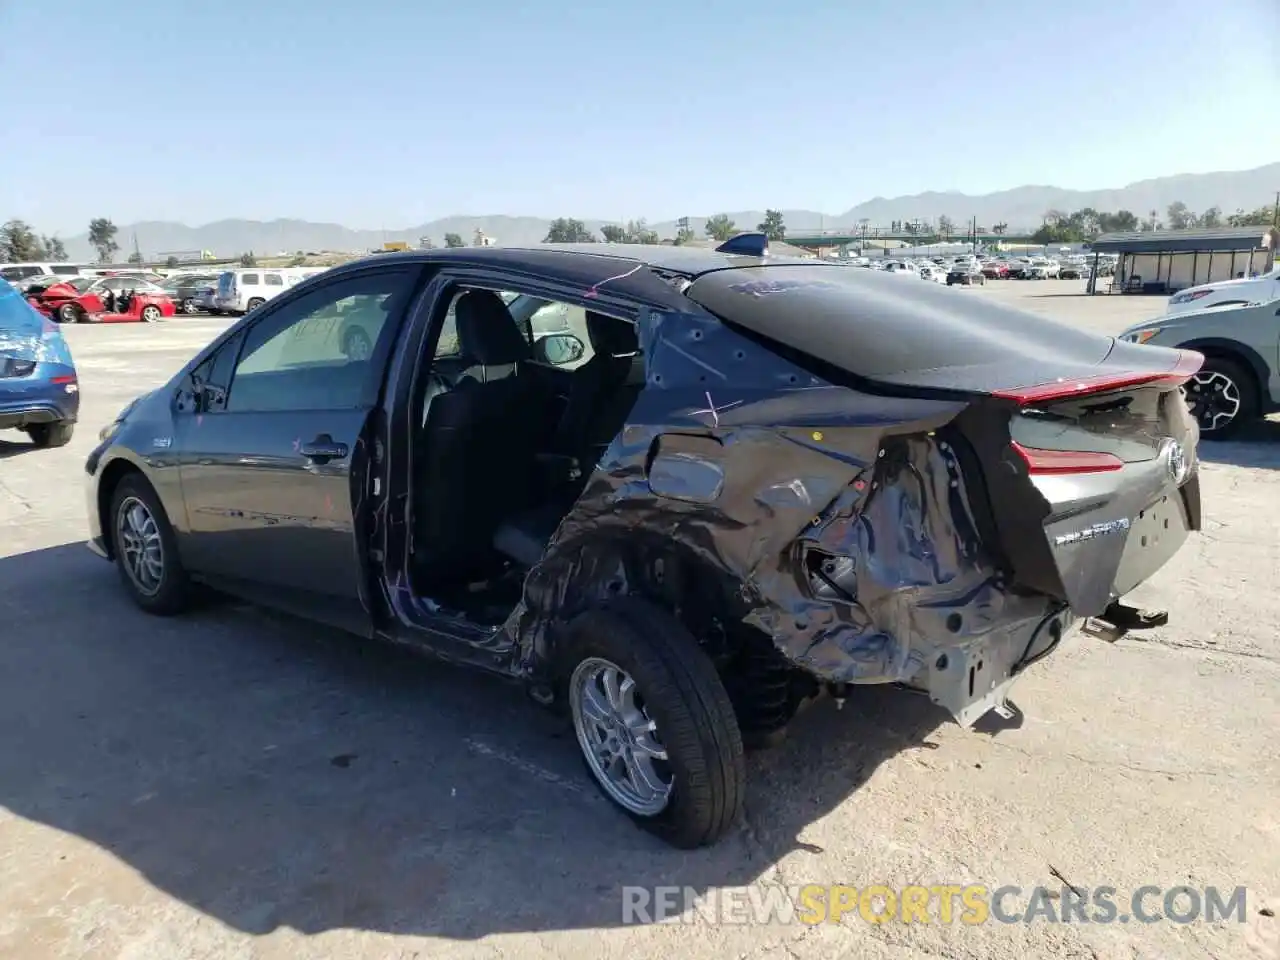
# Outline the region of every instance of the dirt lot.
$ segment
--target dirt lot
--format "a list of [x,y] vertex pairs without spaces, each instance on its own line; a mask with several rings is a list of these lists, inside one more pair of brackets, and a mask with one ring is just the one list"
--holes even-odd
[[[866,688],[839,712],[827,703],[804,715],[786,746],[752,758],[747,823],[715,850],[675,854],[642,835],[594,795],[565,732],[516,692],[456,670],[227,602],[178,621],[148,619],[129,606],[110,567],[83,549],[82,464],[97,431],[134,393],[160,383],[223,324],[183,319],[161,325],[68,329],[84,382],[83,424],[70,448],[37,453],[6,433],[0,449],[0,849],[0,958],[255,959],[537,957],[1202,958],[1280,957],[1280,832],[1280,640],[1280,424],[1263,424],[1245,441],[1202,448],[1206,527],[1143,592],[1142,602],[1172,610],[1169,627],[1114,645],[1076,635],[1019,683],[1013,720],[963,732],[918,698]],[[1114,886],[1122,903],[1139,886],[1248,887],[1245,923],[866,923],[851,912],[841,925],[624,925],[621,886],[681,885],[703,891],[773,884],[1064,886]],[[1081,284],[1007,282],[962,294],[1013,300],[1033,312],[1109,332],[1160,310],[1154,300],[1068,295]]]

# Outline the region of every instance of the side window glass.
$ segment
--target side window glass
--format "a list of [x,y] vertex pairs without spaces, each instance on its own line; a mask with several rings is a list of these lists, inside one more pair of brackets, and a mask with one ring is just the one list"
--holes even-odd
[[455,312],[458,299],[465,291],[460,289],[454,296],[447,311],[434,355],[436,359],[454,357],[459,356],[461,352],[457,333]]
[[246,273],[241,276],[240,283],[242,285],[259,285],[259,275],[255,273]]
[[229,412],[340,409],[361,406],[374,371],[372,361],[379,343],[394,334],[408,301],[417,272],[413,268],[382,271],[331,283],[281,304],[248,330],[234,373],[226,408]]
[[264,274],[264,284],[270,286],[283,286],[283,280],[279,274]]

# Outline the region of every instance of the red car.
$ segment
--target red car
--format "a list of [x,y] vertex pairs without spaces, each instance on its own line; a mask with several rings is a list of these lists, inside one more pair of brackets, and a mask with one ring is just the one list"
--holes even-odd
[[138,276],[116,275],[105,277],[78,277],[66,282],[54,284],[35,297],[28,298],[32,306],[44,315],[63,323],[88,322],[151,322],[176,315],[176,307],[162,288]]
[[1008,279],[1009,275],[1009,268],[1007,264],[999,262],[990,262],[982,265],[981,271],[984,276],[989,279]]

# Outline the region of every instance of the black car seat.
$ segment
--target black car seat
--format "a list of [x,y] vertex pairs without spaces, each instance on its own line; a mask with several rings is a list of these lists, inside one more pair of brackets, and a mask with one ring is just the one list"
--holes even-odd
[[531,356],[531,347],[499,296],[489,291],[471,291],[460,297],[454,309],[460,350],[472,363],[453,388],[432,398],[414,454],[414,558],[419,574],[460,583],[486,576],[493,558],[491,538],[504,517],[528,507],[534,495],[533,475],[539,437],[537,427],[543,407],[539,383],[521,368]]
[[588,311],[586,315],[587,334],[595,354],[574,372],[569,400],[555,433],[553,449],[576,459],[580,473],[576,482],[564,484],[547,502],[534,504],[507,516],[494,532],[494,549],[526,569],[537,563],[564,515],[569,511],[606,448],[620,430],[644,385],[643,361],[640,356],[636,327],[631,322]]
[[[569,398],[553,439],[553,450],[579,458],[583,472],[588,472],[623,424],[643,385],[643,376],[636,328],[633,323],[588,310],[585,315],[586,329],[594,355],[573,372]],[[632,376],[637,365],[641,367],[641,377]]]

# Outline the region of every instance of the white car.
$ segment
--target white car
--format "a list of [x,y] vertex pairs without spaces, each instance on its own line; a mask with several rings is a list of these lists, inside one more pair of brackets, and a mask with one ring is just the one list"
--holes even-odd
[[931,281],[945,285],[946,281],[946,271],[941,267],[934,265],[921,266],[919,273],[921,279]]
[[1060,266],[1056,261],[1043,258],[1035,258],[1024,272],[1024,277],[1031,279],[1045,279],[1058,278],[1060,271]]
[[1249,304],[1266,303],[1280,298],[1280,269],[1257,277],[1240,278],[1201,285],[1183,290],[1172,296],[1168,303],[1167,313],[1171,314],[1211,308],[1241,306]]
[[918,274],[918,269],[915,264],[907,261],[891,261],[884,266],[886,272],[910,276],[914,276]]

